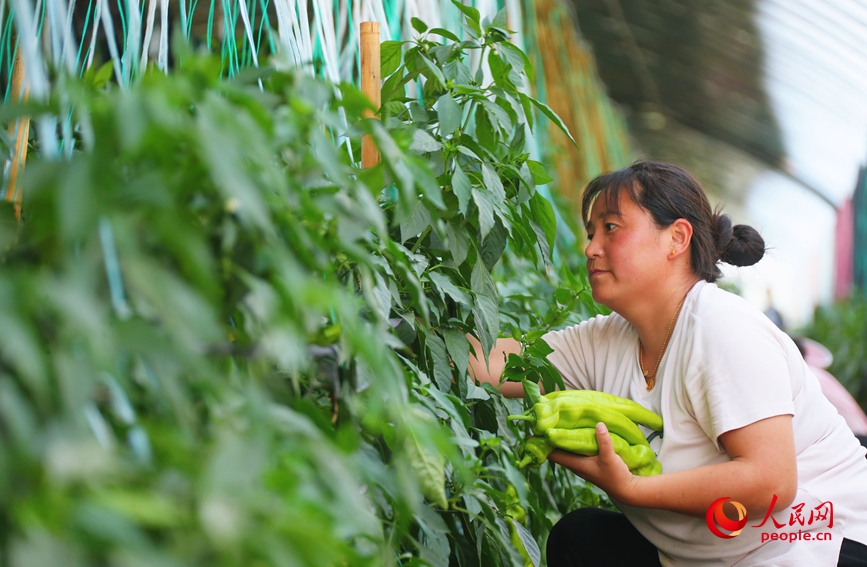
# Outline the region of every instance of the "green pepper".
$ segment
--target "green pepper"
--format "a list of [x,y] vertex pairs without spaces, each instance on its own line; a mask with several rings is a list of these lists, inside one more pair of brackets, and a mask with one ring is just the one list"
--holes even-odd
[[662,464],[658,460],[654,459],[652,463],[639,468],[631,472],[637,476],[654,476],[662,473]]
[[[547,439],[556,447],[585,456],[593,456],[598,455],[598,443],[596,437],[596,432],[594,428],[565,429],[553,428],[546,433]],[[655,455],[649,447],[642,445],[631,445],[617,434],[610,433],[614,450],[623,460],[629,469],[636,475],[638,470],[644,473],[655,470],[647,467],[653,464],[656,459]]]
[[645,426],[656,431],[663,431],[663,420],[661,416],[632,400],[603,392],[591,390],[570,390],[557,391],[547,394],[543,397],[550,400],[561,399],[582,399],[594,402],[609,407],[618,411],[634,422]]
[[509,419],[528,419],[533,421],[533,430],[538,435],[544,435],[549,429],[556,428],[564,429],[593,428],[600,422],[604,422],[611,432],[623,437],[631,444],[648,444],[641,430],[628,418],[620,412],[602,404],[584,399],[568,397],[562,397],[554,399],[548,399],[544,398],[534,405],[531,411],[534,416],[509,416]]
[[508,484],[505,492],[509,499],[509,503],[506,510],[506,516],[511,518],[525,526],[526,524],[526,512],[520,504],[520,501],[516,490],[513,485]]
[[554,447],[543,437],[532,437],[524,443],[522,452],[523,456],[522,460],[516,464],[519,469],[530,465],[535,466],[541,465],[547,458]]

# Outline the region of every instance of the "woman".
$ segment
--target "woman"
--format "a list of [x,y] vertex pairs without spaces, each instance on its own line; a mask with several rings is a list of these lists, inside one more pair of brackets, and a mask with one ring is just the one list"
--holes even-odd
[[[867,564],[867,464],[865,452],[822,393],[791,339],[748,302],[717,287],[718,261],[740,266],[755,264],[764,254],[764,242],[755,230],[712,211],[702,188],[686,171],[671,165],[643,162],[593,180],[583,194],[582,215],[588,233],[587,266],[594,299],[614,312],[544,336],[554,351],[549,357],[569,388],[598,390],[629,398],[662,415],[665,435],[650,442],[663,466],[663,474],[652,477],[634,477],[614,450],[604,425],[596,426],[600,455],[588,458],[561,451],[552,452],[550,459],[606,491],[622,514],[594,509],[574,510],[553,527],[547,546],[548,566],[617,565],[823,566]],[[724,496],[745,508],[747,524],[736,537],[715,536],[706,520],[709,507]],[[491,356],[491,369],[475,360],[471,367],[478,379],[499,383],[501,352],[513,352],[519,347],[514,341],[500,340]],[[521,396],[519,385],[506,383],[502,389],[506,395]],[[737,520],[736,505],[724,504],[724,514]]]

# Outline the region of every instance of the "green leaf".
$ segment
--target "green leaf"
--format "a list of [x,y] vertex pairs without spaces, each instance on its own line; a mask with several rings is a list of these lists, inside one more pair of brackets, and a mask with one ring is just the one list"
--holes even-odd
[[472,194],[479,211],[479,223],[481,235],[483,241],[494,227],[494,206],[488,193],[474,188]]
[[459,145],[457,148],[457,151],[476,161],[481,161],[481,158],[471,149],[463,145]]
[[388,77],[396,71],[400,67],[402,56],[402,47],[404,42],[398,41],[386,41],[381,44],[380,50],[381,68],[381,77]]
[[459,60],[447,61],[443,66],[444,75],[447,79],[452,80],[455,87],[459,87],[463,85],[471,86],[472,80],[472,76],[470,71],[466,64]]
[[421,422],[434,421],[421,410],[414,410],[413,415],[419,423],[408,423],[404,446],[410,465],[418,480],[425,498],[443,509],[447,509],[448,505],[445,493],[445,459],[443,455],[430,441],[423,443],[421,433]]
[[528,57],[520,48],[509,42],[504,42],[497,45],[503,55],[518,73],[525,74],[531,83],[535,83],[535,75],[533,67]]
[[446,88],[446,81],[443,74],[441,69],[427,57],[423,54],[419,52],[419,56],[436,79],[438,83],[442,88]]
[[475,120],[475,136],[479,145],[491,152],[496,152],[498,139],[495,131],[487,112],[476,111]]
[[407,168],[414,179],[416,184],[421,190],[426,201],[430,203],[440,210],[447,209],[442,198],[442,191],[440,185],[428,166],[426,162],[419,158],[412,156],[406,156],[405,163]]
[[537,542],[529,530],[518,522],[511,521],[512,525],[533,567],[539,567],[541,560],[541,552]]
[[554,293],[554,299],[560,304],[565,306],[569,305],[572,299],[572,293],[570,289],[564,288],[557,288]]
[[547,343],[545,340],[540,337],[526,348],[526,355],[545,360],[548,355],[553,353],[554,351]]
[[94,88],[99,89],[103,88],[111,78],[113,73],[113,61],[110,60],[101,65],[92,76],[92,84]]
[[489,27],[494,28],[505,28],[507,24],[507,18],[506,9],[504,8],[497,12]]
[[493,169],[488,164],[483,164],[481,166],[484,185],[491,193],[496,202],[502,202],[506,201],[506,194],[501,179]]
[[512,89],[513,87],[508,77],[509,68],[508,67],[497,54],[492,51],[488,54],[488,63],[492,78],[494,79],[495,84],[504,89]]
[[470,345],[465,333],[460,329],[448,327],[442,331],[447,350],[455,366],[459,371],[462,377],[468,367],[469,361],[469,353]]
[[544,167],[540,162],[532,160],[527,160],[526,163],[532,175],[534,183],[537,185],[545,185],[555,180],[545,171]]
[[450,94],[446,93],[439,98],[436,105],[437,113],[440,125],[440,131],[443,136],[450,134],[456,130],[461,126],[462,111]]
[[453,33],[449,31],[442,28],[433,28],[429,30],[429,34],[436,34],[455,42],[460,42],[460,39]]
[[471,287],[475,297],[475,305],[473,312],[485,361],[489,363],[489,354],[499,334],[499,318],[498,295],[493,280],[481,261],[477,261],[473,269],[471,280]]
[[417,201],[409,219],[400,225],[401,243],[405,242],[409,239],[417,236],[431,224],[431,217],[427,207],[422,201]]
[[523,228],[526,230],[528,229],[534,239],[529,234],[524,242],[529,245],[538,244],[543,260],[547,265],[550,261],[551,250],[547,239],[547,235],[542,227],[529,216],[525,216],[521,219]]
[[438,389],[443,392],[449,392],[451,388],[452,376],[450,362],[446,350],[446,346],[441,338],[431,331],[428,331],[422,328],[425,335],[425,346],[431,359],[433,378]]
[[526,98],[534,105],[557,126],[564,132],[577,149],[578,145],[558,115],[547,105],[522,93],[519,95],[523,98]]
[[507,134],[511,134],[512,130],[514,129],[514,125],[509,115],[503,108],[487,99],[480,100],[481,104],[488,113],[492,119],[492,124],[495,123],[501,131]]
[[412,27],[419,33],[421,34],[425,33],[428,29],[428,27],[423,21],[416,17],[411,17],[411,23]]
[[[422,506],[414,516],[412,520],[417,521],[424,534],[425,545],[419,544],[418,549],[421,561],[419,564],[434,567],[449,567],[449,552],[450,548],[448,535],[449,530],[441,516],[426,506]],[[407,566],[414,566],[416,562],[408,561]]]
[[552,206],[550,202],[537,192],[533,196],[530,201],[531,210],[536,223],[544,230],[549,250],[553,250],[557,230],[556,225],[556,217]]
[[530,97],[526,96],[522,96],[522,93],[518,93],[519,98],[529,127],[531,131],[535,131],[535,118]]
[[526,136],[525,129],[522,124],[515,131],[512,139],[509,145],[509,161],[514,162],[517,158],[523,154],[526,144]]
[[426,131],[421,129],[418,129],[413,132],[413,140],[409,147],[410,151],[416,151],[422,153],[434,152],[442,149],[442,144],[435,139],[431,134]]
[[448,223],[446,230],[448,241],[448,248],[451,255],[451,260],[449,265],[454,268],[459,268],[464,262],[468,254],[470,246],[470,237],[465,227],[452,223]]
[[472,307],[472,297],[470,293],[463,288],[456,286],[445,274],[432,271],[427,274],[428,279],[438,288],[450,296],[455,301],[463,304],[468,307]]
[[508,232],[504,227],[502,223],[495,223],[487,238],[485,238],[479,251],[480,256],[485,265],[489,270],[493,268],[502,255],[507,243]]
[[469,201],[472,191],[471,182],[458,163],[456,163],[454,173],[452,177],[452,184],[453,190],[458,198],[461,212],[465,215],[467,214]]
[[[483,34],[480,24],[468,18],[464,18],[459,21],[461,27],[467,34],[470,37],[474,40],[479,40],[482,38]],[[481,66],[477,75],[477,82],[481,84]]]
[[525,379],[522,382],[524,389],[525,398],[530,405],[534,405],[539,401],[541,397],[541,393],[538,384],[531,381]]
[[466,6],[459,0],[452,0],[452,3],[466,16],[468,20],[476,23],[477,25],[480,24],[481,19],[479,10],[475,8],[470,6]]

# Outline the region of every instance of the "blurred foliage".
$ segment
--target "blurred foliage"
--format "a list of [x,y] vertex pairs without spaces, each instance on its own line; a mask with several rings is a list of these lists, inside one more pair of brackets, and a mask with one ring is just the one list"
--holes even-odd
[[[552,205],[535,190],[550,177],[523,149],[538,112],[558,123],[557,115],[516,88],[532,71],[526,56],[508,42],[504,12],[488,23],[472,8],[458,6],[466,15],[467,42],[415,20],[417,42],[383,44],[383,121],[360,118],[369,102],[351,86],[335,87],[272,62],[272,67],[225,80],[218,59],[183,53],[169,76],[150,71],[128,92],[93,81],[69,82],[39,113],[73,112],[79,146],[68,160],[30,158],[25,176],[24,224],[1,224],[0,325],[0,566],[349,565],[525,565],[510,536],[507,508],[527,510],[526,524],[512,524],[533,558],[559,516],[581,505],[610,506],[601,491],[568,472],[545,465],[522,473],[515,466],[521,435],[504,417],[523,411],[522,401],[505,399],[491,386],[473,384],[467,373],[470,332],[489,348],[503,330],[524,341],[524,351],[509,363],[509,379],[540,381],[549,389],[562,382],[545,358],[544,332],[596,313],[579,250],[560,250],[559,268],[550,263],[556,232]],[[354,166],[362,134],[375,137],[383,163],[363,172]],[[424,78],[420,99],[406,97],[405,84]],[[479,60],[488,63],[494,80],[483,86]],[[6,110],[6,119],[31,107]]]
[[833,355],[833,362],[827,370],[837,378],[856,399],[862,408],[867,408],[867,359],[864,355],[864,349],[867,344],[867,298],[862,292],[855,290],[846,298],[827,306],[820,306],[816,309],[812,323],[798,333],[820,343],[829,349]]

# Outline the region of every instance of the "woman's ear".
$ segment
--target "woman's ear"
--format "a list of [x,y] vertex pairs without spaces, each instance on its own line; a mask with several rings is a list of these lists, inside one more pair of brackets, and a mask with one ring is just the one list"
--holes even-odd
[[693,228],[690,222],[682,218],[677,220],[668,228],[671,236],[671,249],[672,249],[679,253],[687,249],[693,233]]

